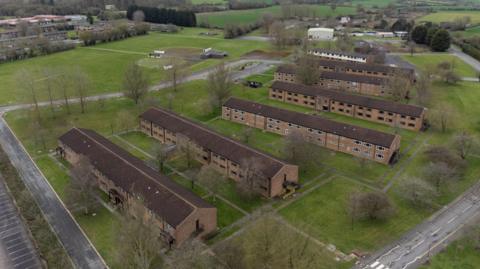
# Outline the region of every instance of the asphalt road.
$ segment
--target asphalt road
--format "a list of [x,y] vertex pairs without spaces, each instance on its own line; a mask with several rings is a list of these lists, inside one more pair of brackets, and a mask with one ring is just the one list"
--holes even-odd
[[13,203],[3,183],[3,179],[0,174],[0,268],[5,269],[42,269],[41,264],[36,251],[29,237],[21,219],[18,214],[17,210]]
[[73,262],[77,268],[86,268],[99,269],[107,267],[102,258],[88,240],[86,236],[70,214],[49,184],[48,182],[8,127],[2,116],[0,120],[0,144],[14,166],[17,170],[21,178],[35,199],[46,219],[60,240]]
[[400,240],[368,258],[364,260],[354,268],[371,269],[407,269],[416,268],[424,262],[431,256],[435,254],[445,247],[454,237],[454,236],[462,227],[480,216],[480,183],[478,183],[453,202],[438,212],[428,220],[413,229]]
[[[20,104],[0,107],[0,144],[17,170],[19,174],[36,201],[50,225],[56,234],[66,250],[72,261],[77,268],[86,269],[90,268],[95,269],[107,268],[107,265],[70,214],[49,184],[47,180],[43,175],[20,143],[11,131],[3,118],[3,114],[8,111],[31,107],[33,104]],[[226,66],[234,70],[232,78],[236,80],[255,74],[261,73],[270,69],[273,65],[283,63],[280,61],[272,60],[250,59],[244,59],[233,62],[227,63]],[[180,83],[196,80],[207,79],[208,75],[214,70],[213,68],[192,74],[181,81]],[[0,243],[0,269],[9,268],[11,260],[8,257],[8,249],[4,250]],[[98,95],[85,98],[89,101],[93,101],[101,99],[108,99],[121,97],[124,93],[111,93],[109,94]],[[170,87],[172,82],[162,82],[151,87],[149,91],[156,91]],[[78,97],[68,100],[72,103],[79,102]],[[49,102],[40,102],[39,105],[44,106],[49,105]],[[54,104],[63,104],[63,100],[56,100]],[[1,213],[2,208],[0,206],[0,217],[2,217]],[[13,243],[17,242],[15,237]],[[7,249],[11,245],[6,245]]]

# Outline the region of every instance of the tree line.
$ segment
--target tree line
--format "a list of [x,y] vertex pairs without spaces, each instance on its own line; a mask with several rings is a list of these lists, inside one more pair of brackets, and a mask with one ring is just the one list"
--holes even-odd
[[79,33],[79,39],[83,42],[85,46],[90,46],[94,45],[98,42],[109,42],[123,39],[134,36],[144,35],[148,34],[150,27],[147,23],[137,23],[131,27],[127,25],[123,24],[118,25],[112,28],[106,29],[101,31],[95,30],[86,30]]
[[134,16],[133,16],[136,11],[142,11],[144,14],[146,23],[147,22],[163,24],[167,24],[171,23],[179,26],[192,27],[196,27],[196,18],[195,14],[191,11],[161,8],[132,5],[127,8],[127,18],[132,21]]
[[451,39],[450,35],[448,31],[430,23],[429,25],[428,23],[423,25],[419,25],[414,28],[411,33],[411,38],[415,43],[419,44],[423,44],[428,46],[434,51],[441,52],[445,51],[450,47]]

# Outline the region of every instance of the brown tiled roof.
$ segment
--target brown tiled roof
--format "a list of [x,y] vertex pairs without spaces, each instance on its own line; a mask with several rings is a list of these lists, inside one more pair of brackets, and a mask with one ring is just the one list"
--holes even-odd
[[394,135],[374,130],[342,123],[330,120],[320,117],[278,108],[261,104],[235,98],[230,98],[223,106],[252,113],[270,118],[275,119],[313,129],[318,130],[369,143],[389,148],[392,144],[396,136]]
[[145,163],[102,136],[91,130],[85,129],[73,128],[59,138],[62,143],[77,153],[86,156],[94,167],[120,188],[136,197],[141,197],[145,206],[172,226],[175,227],[190,215],[197,208],[212,208],[213,206],[180,185],[146,165]]
[[[345,72],[322,71],[320,74],[320,78],[323,79],[338,80],[354,82],[361,83],[379,85],[387,85],[388,79],[386,78],[371,76],[360,75],[344,73]],[[276,72],[283,73],[292,74],[296,74],[296,67],[292,65],[286,65],[278,67]]]
[[333,100],[365,107],[381,110],[407,116],[420,117],[426,108],[418,106],[398,103],[391,101],[378,99],[359,95],[351,94],[339,91],[326,89],[315,86],[308,86],[300,84],[291,83],[279,81],[275,81],[272,85],[271,88],[312,96],[320,96],[327,97]]
[[160,108],[151,108],[143,113],[140,117],[166,129],[174,133],[179,133],[187,137],[199,145],[240,165],[245,160],[250,159],[254,159],[261,163],[262,170],[263,175],[269,177],[273,177],[286,163],[262,152],[258,151],[236,141],[219,134],[199,124],[182,117],[171,112]]
[[361,63],[348,61],[344,61],[328,60],[319,58],[315,60],[315,63],[320,66],[325,66],[334,69],[338,67],[343,68],[348,68],[354,70],[364,71],[371,72],[375,72],[391,74],[393,73],[400,72],[413,75],[414,74],[414,70],[410,68],[398,67],[391,66],[378,64],[365,63]]

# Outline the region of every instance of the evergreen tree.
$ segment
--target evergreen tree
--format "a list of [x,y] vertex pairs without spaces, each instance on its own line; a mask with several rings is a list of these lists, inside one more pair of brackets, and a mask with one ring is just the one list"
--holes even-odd
[[433,51],[442,52],[446,51],[450,46],[451,40],[450,33],[446,30],[442,29],[437,31],[436,32],[432,39],[431,43],[431,47]]
[[436,27],[429,27],[427,33],[425,43],[426,44],[429,46],[431,46],[432,40],[434,36],[439,29]]
[[419,25],[415,27],[412,32],[411,35],[412,40],[418,44],[425,44],[426,40],[427,32],[428,30],[426,26],[423,25]]

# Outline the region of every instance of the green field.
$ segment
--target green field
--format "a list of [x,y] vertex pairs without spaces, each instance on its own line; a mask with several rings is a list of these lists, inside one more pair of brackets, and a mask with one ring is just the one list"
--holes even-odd
[[436,23],[445,22],[453,22],[456,18],[470,17],[472,23],[476,24],[480,23],[480,11],[437,11],[439,12],[432,13],[422,17],[418,18],[417,21],[428,21]]
[[413,55],[415,56],[406,55],[402,56],[402,58],[417,66],[421,70],[434,70],[439,63],[446,62],[452,63],[454,67],[454,71],[461,77],[477,77],[478,72],[469,65],[457,57],[453,55],[445,54],[431,54],[427,55],[423,54],[421,55]]
[[424,269],[448,269],[452,268],[473,269],[478,268],[480,264],[480,257],[478,247],[478,242],[474,242],[478,239],[474,237],[470,238],[463,237],[449,245],[446,249],[438,254],[431,258],[430,263],[419,268]]
[[395,2],[395,0],[351,0],[352,5],[354,5],[355,6],[360,4],[364,6],[365,7],[371,7],[375,6],[380,7],[386,6],[390,4]]
[[[207,23],[212,26],[223,27],[227,24],[245,24],[254,23],[261,19],[263,14],[269,13],[275,16],[281,16],[282,11],[280,6],[271,6],[273,7],[247,10],[232,10],[219,12],[199,13],[197,15],[197,19],[198,23]],[[331,6],[314,5],[310,6],[303,6],[308,7],[309,11],[316,16],[320,17],[331,16],[346,15],[355,13],[355,8],[351,7],[337,7],[333,13],[330,7]]]
[[[136,37],[110,43],[100,44],[94,47],[82,47],[69,51],[54,54],[0,65],[0,104],[9,104],[29,101],[24,98],[18,87],[16,72],[22,69],[33,70],[36,79],[40,80],[44,77],[42,70],[48,68],[52,68],[56,74],[70,68],[80,68],[88,74],[93,84],[89,91],[89,95],[121,91],[123,72],[129,64],[144,59],[149,52],[160,49],[189,52],[193,49],[199,50],[210,47],[228,52],[230,56],[225,59],[230,61],[238,58],[244,54],[253,50],[269,50],[270,46],[268,42],[239,40],[227,40],[220,37],[206,37],[197,35],[202,31],[208,31],[197,28],[192,29],[186,29],[176,34],[170,34],[152,33],[146,36]],[[201,61],[193,61],[189,63],[188,68],[192,72],[201,70],[219,64],[219,60],[212,59]],[[158,82],[166,77],[164,69],[145,68],[152,82]],[[39,90],[40,100],[45,100],[47,95],[40,83]],[[61,98],[57,94],[56,98]]]

